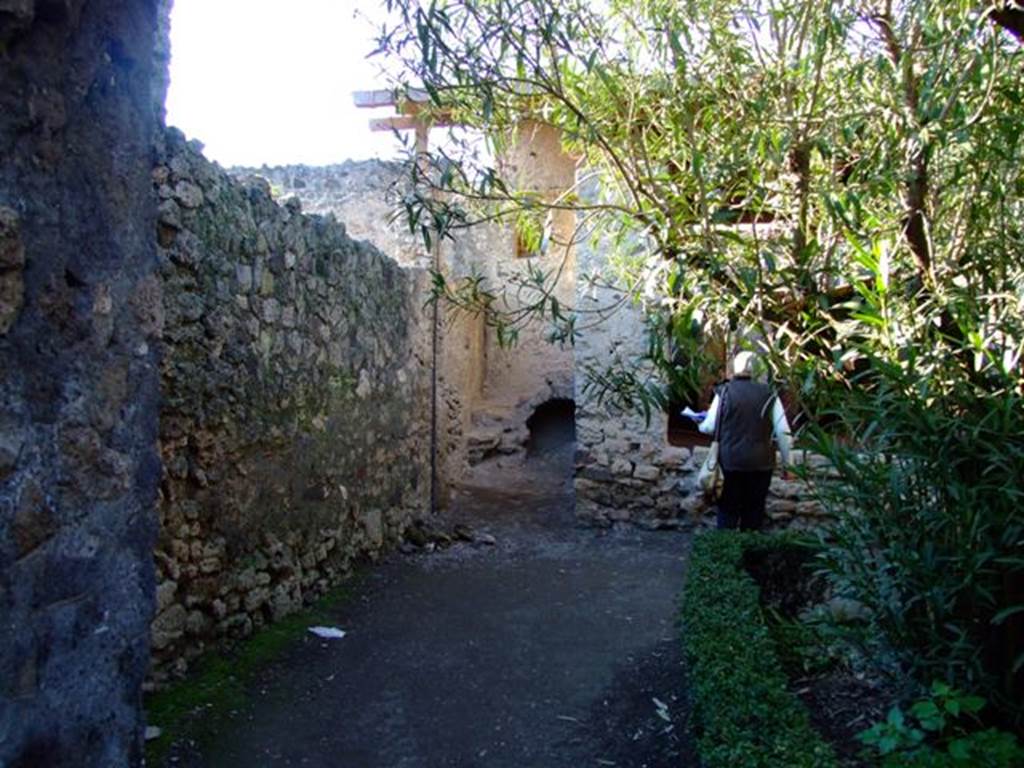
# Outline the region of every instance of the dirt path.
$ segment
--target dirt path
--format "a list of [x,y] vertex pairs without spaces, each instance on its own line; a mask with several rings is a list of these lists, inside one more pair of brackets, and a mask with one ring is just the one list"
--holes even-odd
[[432,554],[396,555],[372,569],[361,584],[359,597],[336,609],[336,624],[349,632],[343,640],[325,642],[308,635],[261,675],[251,690],[250,703],[202,754],[176,755],[174,765],[218,766],[321,766],[333,768],[440,768],[444,766],[495,768],[679,767],[695,764],[685,732],[684,683],[676,618],[687,542],[683,533],[593,530],[575,527],[560,463],[551,455],[532,460],[513,481],[519,492],[480,489],[460,495],[453,516],[495,536],[498,545],[463,544]]

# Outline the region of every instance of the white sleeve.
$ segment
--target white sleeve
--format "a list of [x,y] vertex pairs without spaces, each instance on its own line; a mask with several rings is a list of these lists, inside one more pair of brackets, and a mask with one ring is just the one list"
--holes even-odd
[[708,435],[713,435],[715,431],[719,406],[719,397],[716,392],[706,417],[698,426],[699,431]]
[[792,439],[790,427],[783,407],[780,398],[775,397],[774,402],[772,416],[774,436],[778,446],[782,459],[783,466],[788,466],[790,462],[790,454]]

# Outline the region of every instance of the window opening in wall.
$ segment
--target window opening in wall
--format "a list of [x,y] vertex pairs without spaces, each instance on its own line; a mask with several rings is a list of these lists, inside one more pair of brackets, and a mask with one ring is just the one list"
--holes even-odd
[[527,454],[533,456],[574,449],[576,440],[575,404],[572,399],[556,398],[542,403],[526,421],[530,434],[527,444]]
[[[667,407],[667,441],[669,445],[683,447],[705,446],[710,445],[712,438],[699,431],[698,423],[681,412],[686,408],[699,412],[708,410],[714,397],[717,384],[710,374],[699,389],[688,387],[673,388]],[[686,365],[686,360],[680,363]],[[724,381],[720,379],[717,383]]]
[[523,234],[517,232],[515,236],[515,254],[516,258],[531,258],[541,255],[539,248],[531,248]]
[[536,242],[533,242],[534,238],[517,229],[515,236],[515,258],[531,258],[545,255],[551,242],[554,225],[554,218],[550,210],[543,222],[543,227]]
[[689,328],[670,328],[672,372],[669,382],[669,395],[667,407],[667,431],[666,438],[669,445],[684,447],[705,446],[710,445],[712,439],[699,431],[698,423],[681,412],[687,407],[696,412],[706,411],[711,405],[717,386],[724,382],[727,359],[727,339],[715,336],[707,337],[694,322]]

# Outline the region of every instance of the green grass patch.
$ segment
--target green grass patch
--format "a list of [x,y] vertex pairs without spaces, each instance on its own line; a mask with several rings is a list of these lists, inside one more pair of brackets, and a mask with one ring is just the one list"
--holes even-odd
[[787,679],[760,604],[758,586],[743,566],[744,551],[751,547],[771,547],[774,541],[785,546],[787,538],[719,531],[695,538],[683,601],[684,645],[689,665],[693,704],[693,719],[703,768],[833,768],[838,765],[833,750],[812,727],[804,705],[787,690]]
[[358,573],[330,591],[312,605],[259,630],[227,651],[212,651],[193,663],[192,670],[187,678],[145,698],[145,707],[148,723],[162,728],[162,735],[146,744],[146,757],[148,765],[160,765],[174,740],[188,738],[201,745],[216,735],[225,718],[244,707],[248,700],[248,688],[256,673],[279,656],[287,648],[305,635],[309,626],[336,623],[336,608],[355,595],[359,580]]

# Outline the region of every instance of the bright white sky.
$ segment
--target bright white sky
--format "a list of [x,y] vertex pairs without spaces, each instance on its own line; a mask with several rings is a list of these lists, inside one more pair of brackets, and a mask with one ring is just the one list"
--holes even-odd
[[225,166],[239,165],[326,164],[351,159],[395,156],[400,146],[391,133],[371,133],[367,120],[389,114],[389,110],[356,110],[350,92],[384,87],[373,60],[367,62],[366,55],[373,50],[375,29],[366,17],[381,23],[381,0],[174,0],[171,22],[172,55],[166,121],[205,144],[205,155]]

